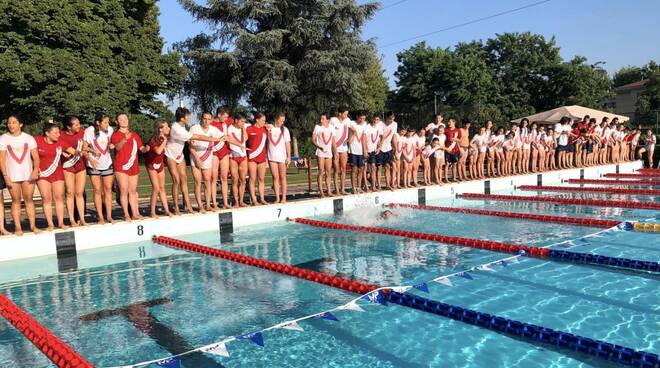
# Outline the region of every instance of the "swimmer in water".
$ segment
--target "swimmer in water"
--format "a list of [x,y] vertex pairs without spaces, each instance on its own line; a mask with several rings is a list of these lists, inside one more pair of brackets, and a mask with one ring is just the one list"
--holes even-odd
[[386,211],[382,211],[380,214],[381,219],[385,220],[398,217],[398,216],[391,211],[389,210],[384,210]]

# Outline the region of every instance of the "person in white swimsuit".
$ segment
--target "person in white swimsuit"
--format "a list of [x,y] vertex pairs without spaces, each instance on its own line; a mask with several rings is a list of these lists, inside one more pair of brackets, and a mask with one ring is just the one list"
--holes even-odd
[[[213,207],[215,193],[211,191],[212,185],[211,183],[215,142],[206,141],[192,140],[189,145],[191,161],[191,167],[194,180],[194,189],[195,197],[200,213],[205,213],[205,211],[216,211],[220,209],[217,206]],[[210,112],[203,112],[200,124],[195,125],[191,127],[190,132],[194,135],[206,136],[210,138],[220,138],[225,135],[217,128],[211,125],[213,117]],[[203,205],[202,196],[202,184],[204,184],[204,196],[205,206]]]
[[36,226],[36,215],[33,197],[35,184],[39,177],[39,168],[40,164],[36,141],[32,136],[22,131],[23,123],[15,116],[9,116],[7,120],[8,132],[0,136],[0,169],[3,175],[4,183],[8,189],[12,198],[11,213],[15,227],[15,235],[23,235],[21,223],[21,206],[24,201],[31,231],[36,234],[40,232]]
[[268,126],[268,146],[267,157],[271,174],[273,178],[273,187],[275,194],[275,203],[285,204],[287,193],[287,168],[291,161],[291,134],[285,125],[286,117],[284,113],[279,113],[275,115],[273,124]]

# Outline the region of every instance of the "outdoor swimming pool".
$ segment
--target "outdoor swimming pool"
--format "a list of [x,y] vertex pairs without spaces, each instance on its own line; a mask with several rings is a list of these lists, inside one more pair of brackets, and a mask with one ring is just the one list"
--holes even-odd
[[[176,250],[148,242],[78,252],[79,272],[39,275],[47,257],[6,262],[1,266],[14,272],[0,274],[0,290],[98,367],[121,366],[164,358],[230,337],[250,333],[287,320],[335,308],[357,296],[334,288],[211,257]],[[654,353],[660,354],[660,275],[524,258],[518,262],[469,273],[473,278],[452,277],[450,287],[429,280],[511,256],[484,250],[390,236],[316,228],[291,222],[236,229],[231,243],[220,244],[217,231],[177,237],[189,241],[355,280],[386,286],[428,283],[429,294],[416,290],[408,291],[442,302]],[[254,367],[258,366],[315,367],[564,367],[611,366],[605,361],[565,349],[530,343],[488,330],[392,304],[385,306],[360,302],[364,312],[348,310],[333,312],[338,321],[317,318],[298,323],[304,331],[280,329],[263,332],[264,348],[245,340],[226,344],[230,357],[198,353],[181,356],[182,367]],[[556,248],[657,262],[660,258],[660,235],[494,217],[396,208],[397,218],[378,221],[380,208],[367,206],[338,216],[326,215],[315,218],[335,222],[383,227],[540,246],[572,241]],[[658,211],[518,202],[448,199],[427,204],[567,216],[643,221],[658,218]],[[0,323],[0,366],[45,367],[51,363],[3,319]],[[610,199],[602,194],[549,193],[544,195]],[[657,197],[618,195],[616,199],[658,201]],[[537,195],[533,192],[508,190],[499,194]]]

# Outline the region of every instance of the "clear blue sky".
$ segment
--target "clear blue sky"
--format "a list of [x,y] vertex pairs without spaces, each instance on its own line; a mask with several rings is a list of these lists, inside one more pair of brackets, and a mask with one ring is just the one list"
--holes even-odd
[[[363,38],[376,40],[390,84],[394,88],[394,72],[397,66],[396,53],[422,40],[434,47],[450,47],[459,42],[489,38],[498,33],[528,31],[550,37],[555,36],[563,58],[569,59],[576,55],[586,56],[590,62],[605,61],[604,67],[611,73],[623,66],[645,64],[650,60],[660,61],[660,0],[553,0],[537,6],[419,39],[387,47],[380,47],[387,44],[534,3],[539,0],[493,0],[487,1],[467,0],[459,1],[437,0],[381,0],[383,9],[368,23],[363,32]],[[174,42],[181,41],[204,30],[206,26],[197,22],[174,0],[164,0],[160,2],[161,14],[161,33],[166,42],[166,49]],[[362,4],[366,0],[357,0]]]

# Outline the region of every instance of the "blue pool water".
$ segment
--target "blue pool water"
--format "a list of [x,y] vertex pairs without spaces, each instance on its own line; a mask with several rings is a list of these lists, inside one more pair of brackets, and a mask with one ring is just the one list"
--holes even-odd
[[[4,293],[99,367],[118,366],[162,358],[232,336],[259,330],[283,321],[334,308],[353,299],[355,295],[328,287],[253,268],[144,242],[80,253],[79,264],[97,264],[72,273],[39,275],[40,265],[53,259],[41,258],[0,264],[0,270],[20,268],[21,272],[0,273],[0,292]],[[264,333],[265,348],[242,340],[228,343],[230,358],[199,354],[185,356],[183,367],[312,367],[602,367],[610,365],[588,357],[522,341],[483,329],[395,305],[362,304],[366,312],[336,311],[339,322],[316,319],[301,322],[304,332],[278,329]],[[474,280],[452,278],[453,287],[430,283],[430,294],[414,291],[435,300],[660,354],[660,276],[530,259],[522,259],[505,267],[492,267],[497,272],[473,271]],[[180,237],[190,241],[318,271],[386,286],[410,285],[507,257],[503,254],[431,242],[379,235],[327,230],[284,222],[252,229],[237,228],[232,243],[220,244],[216,231]],[[365,208],[336,216],[321,216],[317,219],[502,241],[543,247],[596,233],[602,229],[462,214],[397,209],[398,219],[378,221],[379,208]],[[428,204],[583,217],[643,220],[657,217],[657,211],[569,206],[524,202],[500,202],[448,199]],[[570,250],[654,261],[660,260],[660,235],[619,231],[608,231],[574,244]],[[47,367],[50,363],[6,322],[0,320],[0,367]],[[514,192],[525,196],[535,192]]]

